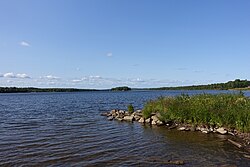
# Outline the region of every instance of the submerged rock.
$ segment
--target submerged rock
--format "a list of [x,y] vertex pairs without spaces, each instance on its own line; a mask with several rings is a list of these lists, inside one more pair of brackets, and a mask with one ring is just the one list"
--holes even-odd
[[108,116],[110,114],[107,112],[99,114],[102,116]]
[[107,119],[110,121],[111,121],[115,118],[113,116],[109,116]]

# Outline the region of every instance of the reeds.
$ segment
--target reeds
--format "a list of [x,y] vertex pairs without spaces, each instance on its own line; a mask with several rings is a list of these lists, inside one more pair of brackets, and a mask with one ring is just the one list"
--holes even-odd
[[143,115],[146,119],[153,113],[160,113],[161,117],[160,119],[165,122],[170,121],[177,121],[182,123],[197,124],[202,124],[210,126],[217,127],[223,126],[231,129],[235,129],[244,132],[250,132],[250,98],[246,97],[241,93],[237,94],[219,94],[215,95],[207,94],[203,94],[191,96],[184,94],[179,96],[173,97],[161,97],[156,100],[152,100],[146,103],[143,109]]

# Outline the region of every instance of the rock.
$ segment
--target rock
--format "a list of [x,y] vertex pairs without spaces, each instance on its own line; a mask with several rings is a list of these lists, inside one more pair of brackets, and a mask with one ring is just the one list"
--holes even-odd
[[152,119],[152,123],[150,124],[155,125],[163,125],[164,123],[155,115],[154,115],[150,118]]
[[157,125],[156,121],[154,120],[152,120],[151,124],[153,125]]
[[102,116],[108,116],[110,114],[106,112],[104,113],[99,114]]
[[137,115],[135,115],[134,118],[136,121],[140,120],[141,117]]
[[196,126],[194,125],[190,127],[190,130],[194,132],[196,130]]
[[173,129],[177,127],[178,126],[174,124],[170,126],[169,129]]
[[124,115],[126,116],[130,116],[129,112],[125,112]]
[[222,127],[217,129],[216,128],[216,132],[217,132],[224,135],[225,134],[227,134],[227,130],[224,130],[226,129]]
[[183,127],[178,128],[179,131],[183,131],[187,128]]
[[204,133],[208,134],[210,132],[208,128],[200,128],[200,130],[203,134]]
[[203,130],[200,132],[207,134],[210,132],[207,130]]
[[122,119],[126,121],[131,121],[131,123],[134,119],[134,117],[132,116],[126,116]]
[[149,118],[144,121],[147,123],[151,123],[151,118]]
[[121,114],[125,114],[125,111],[123,110],[119,110],[118,113]]
[[144,123],[145,121],[143,117],[141,117],[138,122],[140,123]]
[[159,127],[160,126],[165,124],[161,121],[157,121],[156,123]]
[[160,119],[155,115],[154,115],[150,117],[152,118],[151,119],[156,122]]
[[142,113],[142,110],[136,110],[136,113]]
[[201,127],[200,126],[196,126],[196,131],[200,131],[201,129]]
[[114,109],[115,110],[111,110],[111,112],[109,113],[114,114],[118,111]]
[[119,121],[123,121],[123,119],[121,117],[117,116],[114,118]]
[[121,113],[117,114],[117,117],[122,118],[124,117],[124,114],[119,114]]
[[123,121],[123,119],[121,118],[117,118],[118,121]]
[[142,117],[142,113],[135,112],[135,116],[139,116]]
[[115,118],[113,116],[109,116],[107,119],[110,121],[111,121]]

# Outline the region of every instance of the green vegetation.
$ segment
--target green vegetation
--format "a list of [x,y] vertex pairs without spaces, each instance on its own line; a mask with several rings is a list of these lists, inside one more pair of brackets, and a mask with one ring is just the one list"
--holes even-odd
[[199,85],[187,86],[173,87],[169,87],[153,88],[148,89],[150,90],[224,90],[233,89],[242,88],[246,88],[250,86],[250,81],[237,79],[234,81],[230,81],[226,83],[220,83],[205,85]]
[[130,91],[132,89],[126,86],[122,86],[124,87],[116,87],[111,89],[111,91]]
[[203,94],[191,96],[187,95],[183,95],[175,97],[161,97],[156,100],[153,100],[146,103],[143,110],[143,117],[147,118],[153,113],[160,113],[162,120],[166,122],[169,121],[174,121],[182,123],[195,124],[205,125],[215,127],[223,126],[229,128],[238,130],[244,132],[250,132],[250,99],[244,96],[242,92],[238,94],[221,94],[215,95],[207,94]]
[[132,104],[129,104],[127,108],[130,115],[131,114],[134,112],[134,108]]
[[0,93],[21,93],[38,92],[73,92],[90,91],[97,91],[93,89],[82,89],[66,88],[37,88],[29,87],[25,88],[9,87],[0,87]]

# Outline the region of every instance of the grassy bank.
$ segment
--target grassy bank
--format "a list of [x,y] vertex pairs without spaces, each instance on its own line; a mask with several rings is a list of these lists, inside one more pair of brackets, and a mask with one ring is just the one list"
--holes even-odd
[[160,119],[165,122],[170,121],[177,121],[182,123],[195,124],[203,124],[209,126],[218,127],[223,126],[229,128],[238,130],[242,132],[250,132],[250,99],[242,94],[220,94],[216,95],[206,94],[199,95],[190,96],[186,95],[183,95],[175,97],[161,97],[156,100],[153,100],[146,103],[143,109],[143,115],[146,119],[153,113],[160,113],[161,117]]

